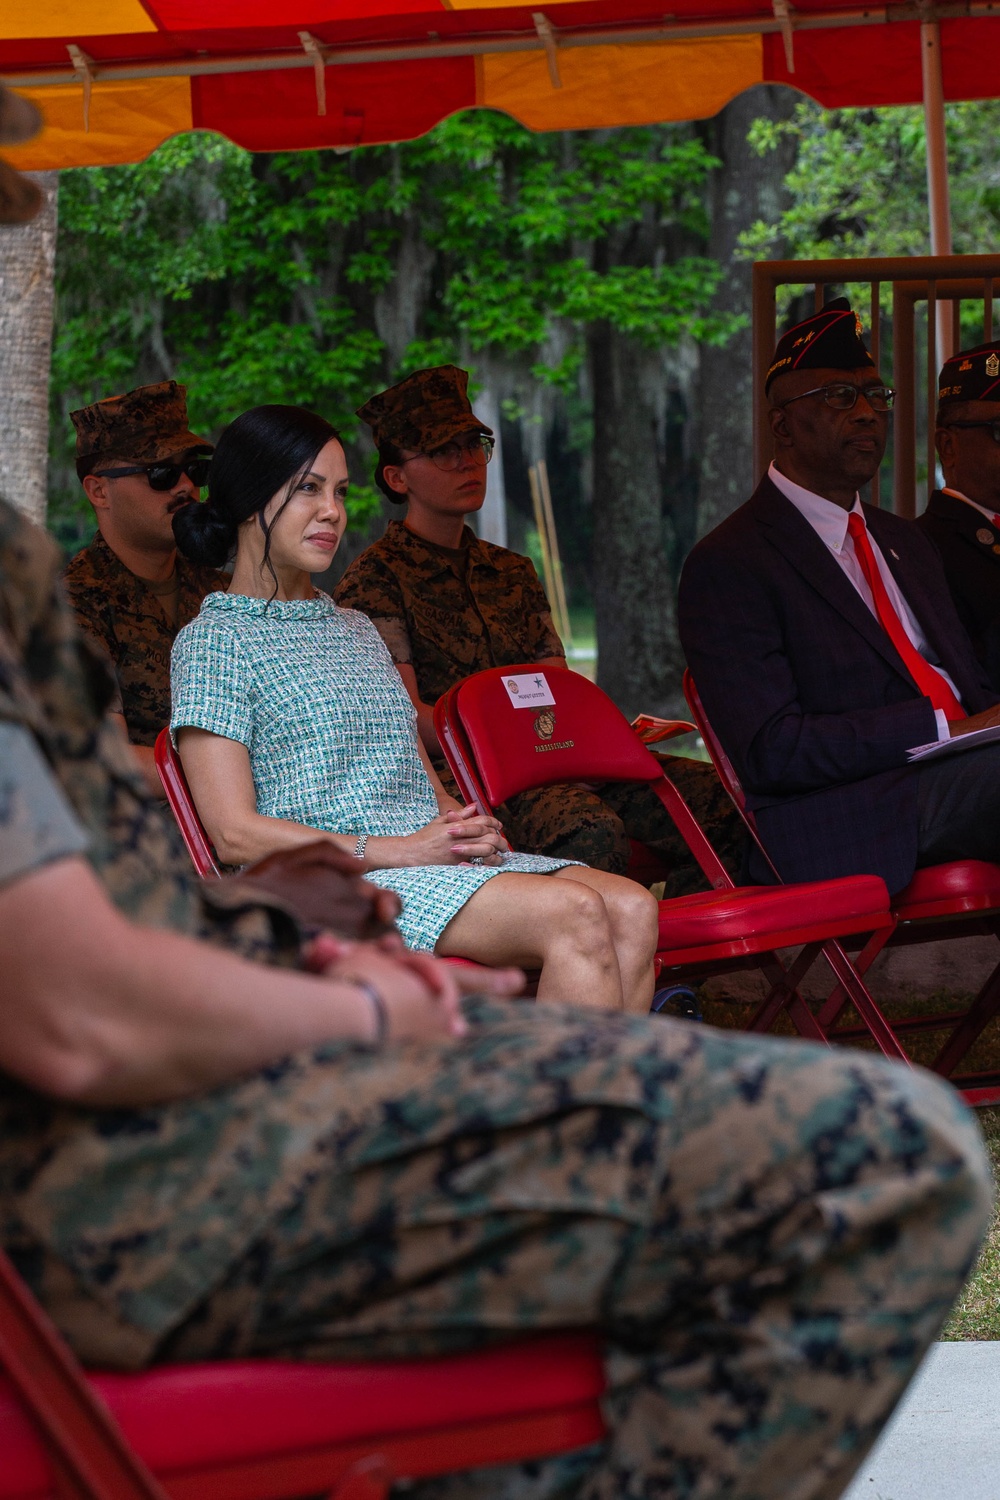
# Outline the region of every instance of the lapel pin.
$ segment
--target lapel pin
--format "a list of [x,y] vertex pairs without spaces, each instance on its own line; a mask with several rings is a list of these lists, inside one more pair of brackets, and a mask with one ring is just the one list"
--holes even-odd
[[990,545],[995,541],[994,532],[984,527],[977,530],[976,535],[977,541],[984,545]]
[[898,553],[894,549],[890,548],[890,554],[896,561],[900,560]]

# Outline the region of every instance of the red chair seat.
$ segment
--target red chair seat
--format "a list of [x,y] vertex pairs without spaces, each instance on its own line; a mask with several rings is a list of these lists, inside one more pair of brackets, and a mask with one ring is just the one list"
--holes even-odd
[[900,921],[907,921],[925,917],[958,915],[963,912],[1000,909],[1000,865],[976,860],[962,860],[918,869],[910,883],[891,903]]
[[775,941],[776,936],[808,928],[811,941],[817,929],[832,926],[837,932],[862,931],[886,924],[889,899],[884,882],[877,876],[857,876],[810,883],[806,885],[748,886],[695,894],[660,904],[660,948],[669,950],[759,938]]
[[[563,1440],[552,1445],[552,1423],[537,1454],[581,1446],[601,1437],[604,1429],[597,1403],[605,1384],[598,1342],[592,1336],[566,1334],[470,1354],[387,1364],[311,1364],[258,1360],[156,1368],[136,1374],[95,1374],[91,1378],[134,1448],[172,1494],[210,1495],[217,1500],[236,1491],[224,1483],[234,1468],[362,1443],[367,1447],[494,1422],[564,1414]],[[46,1500],[53,1493],[49,1464],[34,1427],[7,1381],[0,1377],[0,1500]],[[240,1484],[239,1494],[254,1494],[252,1482]],[[195,1489],[184,1485],[184,1476],[199,1476]]]

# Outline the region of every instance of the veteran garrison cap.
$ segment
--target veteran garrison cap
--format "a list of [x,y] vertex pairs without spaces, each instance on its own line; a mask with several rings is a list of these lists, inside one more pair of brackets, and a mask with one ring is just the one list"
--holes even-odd
[[777,376],[799,369],[821,368],[852,370],[875,365],[863,340],[861,321],[844,296],[830,301],[817,313],[789,329],[779,339],[765,382],[765,393]]
[[939,377],[939,409],[959,402],[986,401],[1000,402],[1000,341],[994,341],[956,354],[943,364]]
[[76,463],[81,477],[90,472],[101,455],[132,459],[143,464],[162,461],[195,449],[212,452],[212,445],[189,430],[185,387],[172,380],[135,389],[122,395],[111,397],[70,413],[76,432]]
[[492,437],[492,429],[475,416],[467,392],[468,372],[452,364],[418,370],[399,383],[373,396],[357,411],[357,415],[370,426],[376,446],[388,444],[425,453],[441,447],[463,432],[478,431]]

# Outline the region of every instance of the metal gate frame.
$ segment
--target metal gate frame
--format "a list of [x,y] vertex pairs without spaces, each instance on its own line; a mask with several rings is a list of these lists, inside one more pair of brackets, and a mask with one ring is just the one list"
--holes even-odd
[[[918,396],[914,327],[917,302],[928,302],[928,355],[925,376],[928,419],[928,474],[933,475],[936,458],[934,443],[938,366],[937,303],[952,302],[952,349],[958,349],[960,305],[963,300],[983,300],[983,341],[993,339],[993,305],[1000,276],[1000,255],[976,255],[757,262],[752,269],[752,323],[755,484],[764,473],[771,457],[771,438],[763,383],[776,341],[777,325],[776,299],[779,286],[813,286],[817,311],[824,305],[826,285],[869,284],[870,346],[875,365],[880,364],[880,291],[884,283],[892,285],[892,383],[898,391],[893,416],[894,466],[893,510],[902,517],[914,517],[916,496],[916,419]],[[872,480],[872,503],[880,503],[879,473]]]

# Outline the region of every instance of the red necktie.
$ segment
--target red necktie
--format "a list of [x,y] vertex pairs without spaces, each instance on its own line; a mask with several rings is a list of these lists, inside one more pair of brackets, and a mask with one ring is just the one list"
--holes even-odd
[[868,535],[864,517],[855,511],[848,515],[848,529],[854,543],[855,553],[870,589],[878,618],[910,674],[923,695],[930,699],[936,710],[943,710],[949,722],[966,719],[967,715],[962,705],[939,671],[924,659],[910,640],[885,588]]

